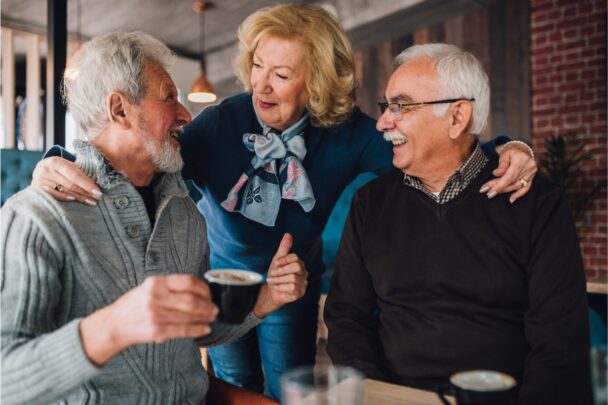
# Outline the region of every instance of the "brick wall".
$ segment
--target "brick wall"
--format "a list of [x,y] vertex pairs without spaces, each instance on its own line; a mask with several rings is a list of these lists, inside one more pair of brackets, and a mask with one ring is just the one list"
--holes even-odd
[[[607,175],[607,138],[606,115],[607,101],[606,74],[606,0],[530,0],[531,41],[532,115],[532,140],[536,151],[540,154],[544,153],[546,137],[572,132],[582,137],[588,150],[596,150],[595,157],[585,165],[582,183],[584,187],[601,182],[606,185]],[[606,188],[593,201],[579,229],[579,235],[588,279],[607,278],[607,207]]]

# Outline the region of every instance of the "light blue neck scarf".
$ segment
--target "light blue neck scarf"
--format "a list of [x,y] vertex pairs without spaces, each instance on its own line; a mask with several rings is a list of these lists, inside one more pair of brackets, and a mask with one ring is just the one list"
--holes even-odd
[[228,197],[220,204],[229,212],[237,212],[249,219],[267,226],[274,226],[280,207],[281,199],[287,199],[297,201],[306,213],[313,209],[316,202],[311,184],[302,163],[307,151],[304,139],[302,135],[309,122],[308,114],[281,133],[262,122],[256,112],[256,116],[264,134],[244,133],[243,142],[246,148],[254,154],[249,166],[229,192]]

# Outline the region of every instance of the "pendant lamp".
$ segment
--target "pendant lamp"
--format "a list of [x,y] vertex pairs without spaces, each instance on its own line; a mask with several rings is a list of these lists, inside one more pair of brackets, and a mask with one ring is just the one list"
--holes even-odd
[[204,53],[205,49],[204,39],[205,31],[204,27],[205,19],[204,11],[207,10],[213,6],[212,2],[207,2],[200,0],[196,0],[193,5],[193,9],[200,14],[200,31],[201,63],[201,71],[200,75],[192,85],[190,92],[187,96],[188,100],[195,103],[209,103],[215,101],[217,97],[211,85],[208,81],[205,74],[205,57]]

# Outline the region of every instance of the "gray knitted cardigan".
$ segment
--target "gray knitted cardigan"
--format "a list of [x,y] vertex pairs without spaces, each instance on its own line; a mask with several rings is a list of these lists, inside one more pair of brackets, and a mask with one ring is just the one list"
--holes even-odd
[[94,208],[74,202],[58,202],[41,190],[31,186],[10,199],[1,210],[2,266],[0,270],[1,305],[1,401],[3,405],[22,403],[117,404],[202,404],[208,389],[208,378],[201,364],[199,346],[225,343],[242,335],[261,321],[251,313],[242,325],[232,326],[216,323],[211,334],[197,342],[192,339],[178,339],[159,344],[132,345],[99,369],[85,356],[79,334],[79,324],[82,318],[100,308],[108,305],[151,275],[187,273],[201,277],[208,268],[208,250],[205,221],[190,198],[179,175],[165,173],[155,186],[157,208],[155,226],[151,227],[144,203],[137,191],[124,175],[113,171],[101,154],[89,143],[80,141],[76,144],[78,155],[77,164],[101,187],[104,197]]

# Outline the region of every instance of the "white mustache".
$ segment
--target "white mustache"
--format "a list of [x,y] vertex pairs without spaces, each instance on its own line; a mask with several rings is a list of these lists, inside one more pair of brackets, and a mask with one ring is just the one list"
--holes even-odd
[[169,131],[170,134],[177,134],[175,135],[180,136],[183,134],[184,130],[182,126],[178,126],[178,127],[171,128]]

